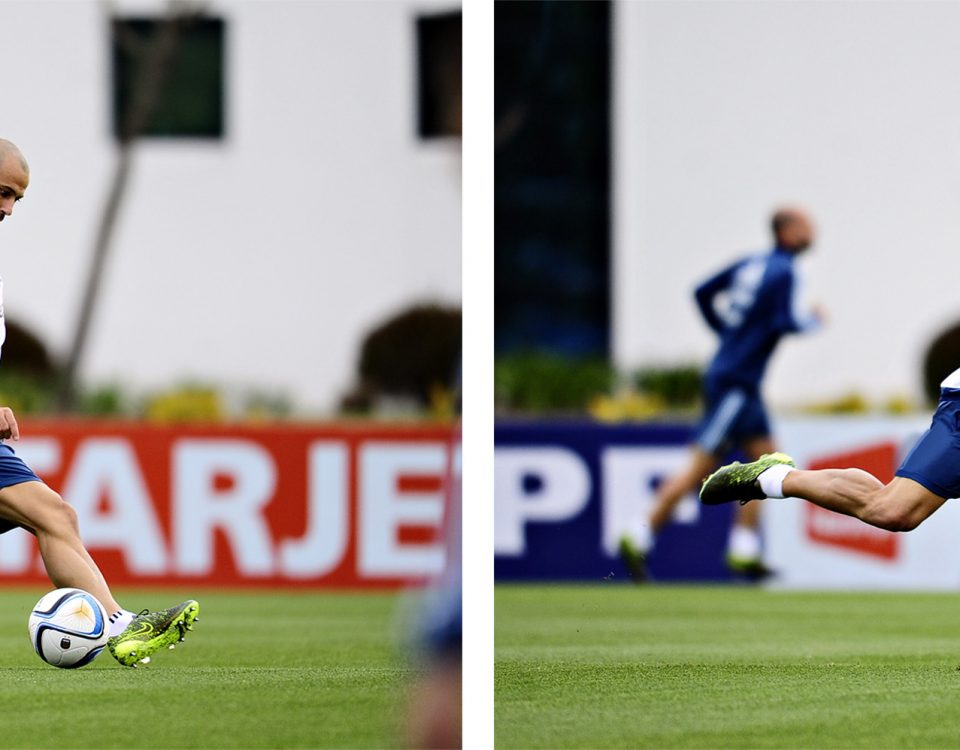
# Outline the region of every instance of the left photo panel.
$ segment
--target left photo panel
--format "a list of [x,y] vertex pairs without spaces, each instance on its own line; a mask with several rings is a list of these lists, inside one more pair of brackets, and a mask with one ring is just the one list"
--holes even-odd
[[19,747],[115,748],[135,742],[148,747],[461,747],[461,430],[462,12],[459,0],[255,0],[234,2],[4,1],[0,43],[15,74],[7,81],[0,135],[0,492],[0,667],[6,669],[4,744]]

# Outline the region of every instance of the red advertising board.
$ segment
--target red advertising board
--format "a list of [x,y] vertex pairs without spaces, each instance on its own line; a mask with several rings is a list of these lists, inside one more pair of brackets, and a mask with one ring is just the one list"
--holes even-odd
[[[420,584],[442,573],[447,559],[442,530],[449,511],[451,479],[459,481],[460,449],[448,425],[389,426],[364,424],[168,427],[119,422],[35,421],[21,423],[22,440],[10,444],[37,474],[77,509],[83,540],[112,585],[153,583],[237,586],[392,587]],[[0,536],[0,580],[47,582],[33,536],[19,529]]]
[[[866,524],[852,517],[832,512],[810,503],[806,503],[806,533],[812,542],[845,550],[856,554],[870,556],[883,560],[892,561],[897,559],[900,547],[898,535]],[[871,473],[882,482],[887,483],[893,479],[898,460],[898,445],[893,442],[885,442],[811,459],[809,469],[850,468],[859,468]]]

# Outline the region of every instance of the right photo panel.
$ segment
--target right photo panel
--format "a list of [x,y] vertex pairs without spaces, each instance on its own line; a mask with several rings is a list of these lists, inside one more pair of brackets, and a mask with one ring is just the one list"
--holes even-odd
[[957,744],[960,710],[955,700],[960,649],[954,625],[960,613],[960,362],[960,299],[952,264],[960,245],[960,2],[552,0],[495,1],[495,736],[497,748],[690,748],[951,747]]

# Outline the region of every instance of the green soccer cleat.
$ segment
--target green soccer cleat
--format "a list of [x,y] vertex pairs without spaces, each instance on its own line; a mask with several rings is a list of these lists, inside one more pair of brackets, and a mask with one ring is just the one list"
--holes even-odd
[[744,464],[736,462],[723,466],[705,480],[700,491],[700,501],[706,505],[715,505],[739,500],[742,504],[754,499],[762,499],[767,498],[756,479],[763,471],[776,465],[788,465],[795,468],[796,462],[789,456],[779,452],[763,455],[756,461]]
[[155,612],[144,610],[132,620],[126,628],[117,636],[110,638],[107,645],[111,653],[121,665],[136,667],[138,662],[149,663],[151,655],[165,647],[173,648],[178,642],[183,641],[187,631],[192,629],[192,625],[198,619],[199,605],[196,600],[188,600],[172,608]]
[[754,559],[741,558],[729,553],[726,558],[726,563],[729,570],[736,576],[744,578],[749,581],[754,582],[759,582],[776,575],[775,571],[764,564],[762,560]]
[[646,581],[648,577],[646,567],[646,560],[644,556],[629,537],[625,535],[621,537],[619,545],[619,555],[631,578],[636,583],[642,583]]

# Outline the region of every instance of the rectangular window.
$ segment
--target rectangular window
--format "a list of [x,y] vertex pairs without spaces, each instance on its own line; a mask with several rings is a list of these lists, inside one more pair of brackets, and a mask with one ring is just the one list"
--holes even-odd
[[220,139],[224,134],[224,60],[225,24],[221,18],[159,18],[125,17],[112,20],[113,132],[120,141],[130,137],[185,138]]
[[495,345],[498,353],[546,351],[584,358],[610,356],[611,267],[610,250],[611,168],[611,38],[613,10],[611,1],[567,2],[541,0],[534,2],[496,2],[494,12],[494,75],[495,161],[494,169]]
[[417,22],[418,97],[418,130],[421,138],[430,138],[461,135],[462,50],[462,12],[447,13],[418,17]]

